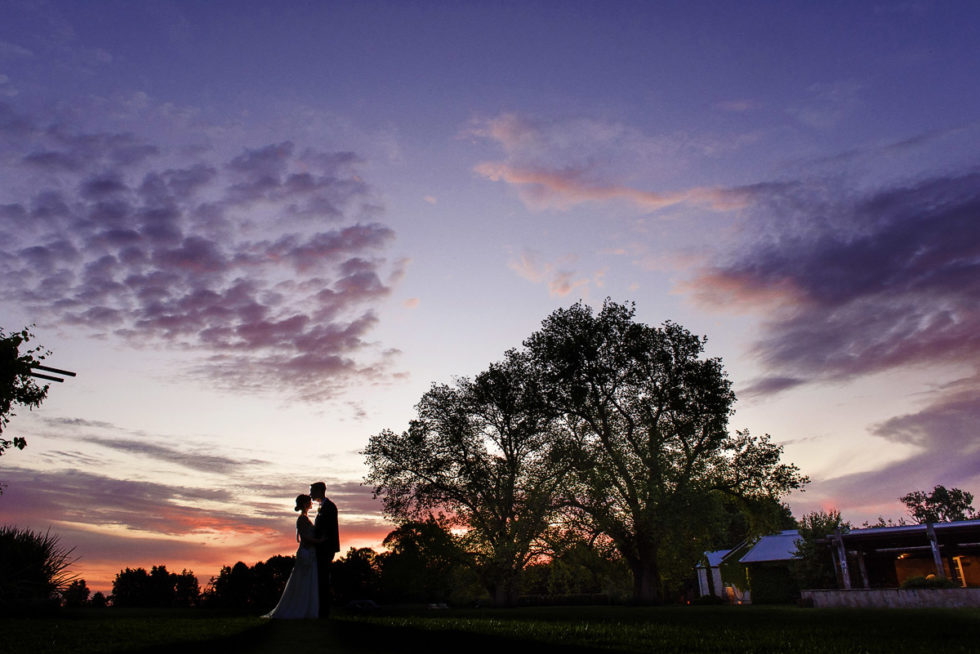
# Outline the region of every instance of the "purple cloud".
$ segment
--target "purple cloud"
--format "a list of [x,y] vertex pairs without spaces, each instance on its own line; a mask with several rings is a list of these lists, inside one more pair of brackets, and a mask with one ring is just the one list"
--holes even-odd
[[961,379],[938,390],[933,400],[919,411],[891,418],[875,426],[872,433],[897,443],[909,444],[933,449],[937,455],[946,456],[950,452],[956,452],[956,460],[965,465],[964,470],[970,476],[980,476],[980,443],[975,434],[975,426],[980,423],[980,375],[971,378]]
[[359,158],[351,152],[320,152],[285,142],[247,149],[223,162],[199,150],[191,154],[169,152],[130,133],[87,133],[62,125],[44,129],[6,106],[0,108],[0,146],[9,153],[0,162],[8,178],[19,182],[0,192],[0,275],[11,281],[0,290],[2,300],[21,304],[43,320],[73,324],[101,334],[114,334],[139,345],[155,341],[202,353],[202,363],[191,372],[246,388],[284,388],[311,399],[337,394],[352,376],[384,374],[391,356],[368,345],[367,334],[377,322],[374,306],[388,295],[402,264],[389,262],[382,256],[395,233],[376,219],[378,207],[371,188],[358,175]]
[[980,415],[980,257],[977,219],[980,214],[980,173],[971,171],[860,193],[834,185],[791,184],[760,189],[750,243],[725,263],[703,270],[688,286],[705,303],[737,309],[746,307],[767,311],[762,333],[751,349],[767,373],[738,391],[742,397],[770,395],[813,382],[840,382],[908,366],[973,367],[973,376],[937,390],[923,407],[873,426],[871,432],[886,442],[915,446],[920,450],[913,456],[864,472],[814,482],[809,494],[872,516],[898,508],[897,498],[911,490],[932,488],[936,483],[971,488],[980,480],[980,450],[974,430]]
[[178,465],[193,470],[223,474],[239,471],[245,467],[265,464],[265,461],[251,459],[245,460],[234,459],[224,456],[209,454],[205,452],[180,450],[160,445],[127,438],[86,438],[82,440],[115,450]]
[[771,189],[765,205],[773,220],[761,220],[758,240],[727,264],[704,270],[690,286],[705,302],[732,305],[765,304],[772,313],[753,351],[776,379],[759,383],[762,390],[773,390],[785,379],[840,380],[913,364],[980,363],[980,246],[976,221],[980,211],[980,172],[939,178],[859,196],[828,188],[843,197],[830,201],[801,186]]

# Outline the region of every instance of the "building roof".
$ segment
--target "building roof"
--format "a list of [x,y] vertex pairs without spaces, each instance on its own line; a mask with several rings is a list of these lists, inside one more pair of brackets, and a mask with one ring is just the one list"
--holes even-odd
[[[724,558],[732,550],[726,549],[721,550],[717,550],[704,553],[710,567],[715,567],[719,566]],[[701,568],[705,567],[703,561],[697,564],[696,568]]]
[[[927,529],[927,524],[906,525],[885,527],[871,527],[860,529],[853,529],[844,535],[848,536],[867,537],[899,535],[906,534],[925,533]],[[980,528],[980,520],[967,520],[965,521],[943,522],[932,523],[936,534],[946,532],[972,531]]]
[[[927,525],[922,524],[888,527],[875,527],[852,530],[841,535],[846,546],[863,548],[898,547],[918,545],[927,542]],[[980,520],[969,520],[952,522],[932,523],[937,539],[943,544],[975,545],[980,539]]]
[[744,564],[792,560],[796,558],[797,541],[799,537],[798,530],[785,530],[777,534],[761,537],[748,552],[740,558],[739,562]]

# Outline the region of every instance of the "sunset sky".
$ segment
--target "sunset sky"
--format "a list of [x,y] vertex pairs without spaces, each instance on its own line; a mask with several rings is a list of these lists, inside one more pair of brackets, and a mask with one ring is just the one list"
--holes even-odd
[[194,570],[203,585],[223,565],[294,552],[292,498],[322,478],[341,513],[341,546],[377,546],[390,528],[362,480],[366,472],[360,451],[380,429],[403,430],[429,384],[477,373],[532,333],[552,310],[576,302],[635,301],[639,320],[656,325],[668,319],[708,337],[708,354],[722,357],[740,400],[730,428],[770,434],[813,482],[788,500],[796,515],[833,506],[854,523],[903,515],[898,496],[941,483],[980,493],[980,8],[975,0],[849,2],[531,2],[59,2],[0,0],[0,326],[10,333],[31,324],[52,365],[78,372],[34,411],[19,410],[4,434],[27,436],[28,447],[0,458],[0,523],[54,532],[81,557],[75,568],[94,590],[108,591],[118,569],[159,564]]

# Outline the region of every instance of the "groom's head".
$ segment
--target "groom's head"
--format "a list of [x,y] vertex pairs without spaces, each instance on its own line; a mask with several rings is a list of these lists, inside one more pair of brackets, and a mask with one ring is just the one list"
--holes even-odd
[[322,501],[325,497],[325,491],[326,487],[325,483],[321,481],[311,484],[310,489],[310,495],[312,499],[318,501]]

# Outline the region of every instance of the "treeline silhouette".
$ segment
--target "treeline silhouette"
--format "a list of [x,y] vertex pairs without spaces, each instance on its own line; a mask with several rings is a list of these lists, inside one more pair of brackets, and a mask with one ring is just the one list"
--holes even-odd
[[[493,600],[478,576],[475,560],[481,552],[466,550],[459,539],[432,518],[404,523],[389,533],[383,541],[385,552],[353,547],[331,565],[333,602],[339,606],[368,599],[382,604],[443,603],[459,606],[488,603]],[[107,598],[101,593],[90,594],[84,579],[74,579],[60,594],[64,607],[131,607],[148,608],[203,607],[265,613],[278,602],[295,562],[292,556],[277,555],[249,566],[243,562],[223,566],[203,591],[192,571],[169,572],[165,565],[121,570],[115,577],[112,594]],[[586,604],[627,602],[632,594],[632,578],[626,562],[607,541],[571,537],[565,532],[549,542],[548,550],[518,572],[519,604]],[[850,530],[851,526],[837,511],[808,513],[795,525],[790,514],[783,515],[786,526],[798,526],[801,532],[800,559],[793,571],[803,587],[831,587],[836,586],[830,552],[821,540],[837,529]],[[972,493],[938,486],[930,493],[923,491],[903,497],[913,518],[926,499],[949,519],[975,519]],[[674,601],[696,600],[694,569],[676,584],[681,589],[667,599]],[[730,540],[749,530],[741,513],[732,508],[727,525]],[[879,518],[879,527],[905,525],[904,518],[896,523]],[[56,538],[33,534],[34,539],[49,546]]]
[[142,568],[131,569],[127,568],[117,574],[113,583],[112,604],[118,607],[137,607],[156,608],[187,607],[196,606],[199,602],[201,594],[198,580],[191,571],[183,570],[180,574],[169,572],[164,565],[152,567],[150,573]]
[[[408,522],[391,531],[383,542],[386,551],[352,547],[331,565],[333,603],[342,606],[368,599],[381,604],[438,603],[458,606],[487,604],[492,600],[475,572],[472,559],[477,554],[464,551],[451,535],[433,519],[422,522]],[[195,607],[238,610],[260,613],[270,610],[279,599],[294,564],[293,556],[277,555],[251,565],[241,561],[222,567],[203,589],[192,571],[171,572],[162,564],[149,569],[128,567],[116,573],[110,597],[104,599],[99,592],[89,601],[85,581],[79,579],[65,598],[65,606],[106,606],[125,608],[164,608]],[[628,598],[631,591],[630,571],[615,552],[584,542],[558,544],[550,556],[545,556],[525,567],[519,578],[523,604],[617,602]]]

